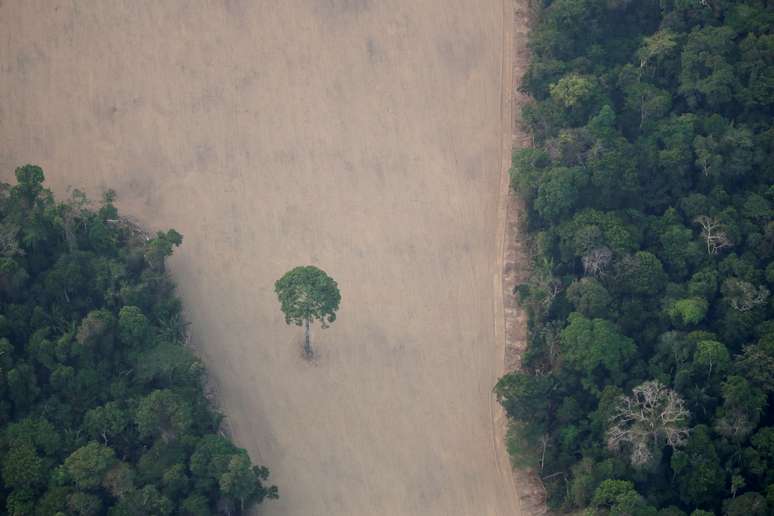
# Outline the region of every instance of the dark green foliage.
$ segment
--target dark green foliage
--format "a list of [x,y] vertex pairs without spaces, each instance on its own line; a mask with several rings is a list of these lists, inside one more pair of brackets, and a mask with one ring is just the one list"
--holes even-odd
[[568,319],[568,326],[560,333],[561,346],[566,368],[579,377],[584,387],[594,393],[598,392],[601,385],[608,382],[618,386],[625,380],[625,369],[637,351],[633,340],[623,335],[613,323],[604,319],[588,319],[573,312]]
[[[522,371],[504,376],[494,390],[511,418],[508,446],[517,462],[535,467],[544,478],[550,506],[563,511],[591,507],[599,514],[769,514],[774,508],[774,416],[770,405],[774,395],[774,151],[774,12],[769,2],[714,0],[549,0],[535,3],[535,20],[530,37],[532,60],[520,86],[533,100],[523,108],[522,118],[536,146],[514,152],[510,184],[524,198],[533,260],[531,278],[513,292],[529,315],[529,338]],[[688,439],[679,427],[647,464],[633,465],[642,426],[623,416],[622,399],[655,380],[664,386],[676,413],[687,411]]]
[[313,266],[301,266],[291,270],[275,283],[275,291],[278,296],[287,324],[301,325],[305,321],[319,320],[323,325],[329,324],[335,321],[341,297],[336,282],[323,271]]
[[77,191],[66,203],[58,203],[44,186],[42,169],[27,165],[16,170],[17,186],[0,185],[0,480],[0,513],[18,515],[210,515],[230,510],[230,514],[245,514],[253,504],[278,496],[276,488],[267,484],[268,469],[252,465],[247,453],[219,435],[220,416],[207,404],[202,387],[203,366],[184,345],[185,330],[180,303],[164,270],[164,261],[183,240],[173,229],[148,240],[121,219],[112,203],[115,194],[108,191],[99,210],[89,210],[87,198]]
[[682,501],[693,506],[706,507],[716,497],[718,492],[722,492],[725,486],[725,477],[708,428],[702,424],[694,428],[687,445],[682,449],[675,452],[671,459],[671,468],[675,473],[678,493]]
[[632,482],[620,480],[604,480],[596,490],[591,504],[610,516],[622,516],[626,515],[635,516],[657,516],[657,510],[653,507],[648,505],[643,497],[636,491]]
[[336,281],[320,269],[314,266],[299,266],[289,271],[281,278],[275,282],[275,293],[277,294],[286,323],[305,326],[305,336],[304,349],[307,356],[312,356],[312,351],[310,344],[310,324],[316,320],[320,320],[323,329],[336,320],[336,313],[339,308],[341,297]]

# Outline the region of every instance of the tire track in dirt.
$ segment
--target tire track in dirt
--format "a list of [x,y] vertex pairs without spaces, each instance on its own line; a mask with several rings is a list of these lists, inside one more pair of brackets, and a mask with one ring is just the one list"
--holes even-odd
[[[501,122],[502,132],[500,181],[497,214],[497,245],[494,284],[495,290],[494,305],[496,347],[499,359],[497,377],[520,368],[522,356],[527,346],[527,316],[518,306],[513,292],[516,285],[526,280],[529,272],[529,259],[522,233],[523,204],[518,196],[511,191],[509,173],[512,149],[530,146],[530,138],[521,128],[520,107],[528,99],[517,90],[529,59],[527,43],[529,16],[529,0],[503,0],[503,43],[501,77]],[[520,510],[523,514],[546,514],[545,492],[538,473],[534,471],[512,468],[506,445],[506,437],[508,422],[507,416],[492,392],[490,403],[493,425],[493,444],[498,470],[511,484],[514,497],[518,499]]]
[[[502,0],[502,41],[500,71],[500,120],[501,128],[499,193],[498,198],[496,233],[496,263],[493,280],[494,326],[495,345],[497,360],[495,374],[495,381],[504,373],[506,344],[503,282],[504,256],[507,226],[507,209],[509,193],[508,171],[511,144],[512,96],[512,38],[513,24],[511,23],[510,10],[513,0]],[[489,406],[492,419],[492,447],[494,455],[494,461],[500,475],[508,485],[514,499],[519,500],[515,481],[505,445],[505,435],[507,420],[504,411],[497,401],[493,391],[489,399]]]

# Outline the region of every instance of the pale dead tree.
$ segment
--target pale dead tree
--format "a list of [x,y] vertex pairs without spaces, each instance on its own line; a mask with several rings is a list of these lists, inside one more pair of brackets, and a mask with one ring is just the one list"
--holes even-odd
[[597,248],[604,247],[604,235],[601,229],[597,225],[589,224],[580,227],[575,230],[573,238],[576,252],[580,256],[584,255]]
[[552,275],[540,274],[535,279],[535,286],[541,294],[543,307],[546,308],[550,307],[553,301],[562,290],[562,283]]
[[[528,285],[532,303],[544,310],[549,308],[558,294],[561,292],[563,287],[561,281],[553,275],[553,261],[549,259],[544,258],[541,260],[535,261],[532,274]],[[514,294],[519,288],[518,285],[514,290]]]
[[12,224],[0,224],[0,254],[1,256],[10,258],[19,255],[23,255],[24,251],[19,246],[17,238],[17,235],[19,231],[19,226]]
[[748,282],[735,278],[728,278],[723,285],[722,290],[732,308],[740,312],[750,311],[756,307],[765,304],[770,294],[769,290],[764,286],[756,286]]
[[679,394],[657,381],[648,381],[634,388],[631,396],[621,396],[616,403],[607,434],[607,445],[610,450],[619,452],[624,451],[628,453],[631,464],[636,467],[642,467],[652,463],[665,445],[675,448],[684,445],[689,433],[687,425],[690,414]]
[[106,219],[107,223],[117,227],[122,231],[127,233],[128,236],[138,242],[146,242],[150,241],[151,237],[150,233],[141,226],[140,224],[125,217],[122,217],[118,219]]
[[599,276],[603,274],[610,263],[612,259],[612,251],[606,247],[599,247],[589,251],[588,253],[583,256],[581,260],[583,265],[585,275]]
[[714,255],[724,248],[733,246],[733,244],[725,231],[721,222],[704,214],[695,218],[694,222],[702,228],[702,238],[705,240],[708,254]]

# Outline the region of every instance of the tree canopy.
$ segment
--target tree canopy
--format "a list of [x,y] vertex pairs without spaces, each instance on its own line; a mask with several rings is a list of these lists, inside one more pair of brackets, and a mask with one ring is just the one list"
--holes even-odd
[[183,240],[174,229],[151,237],[118,215],[112,191],[96,206],[77,190],[68,201],[58,202],[45,186],[42,169],[29,165],[16,169],[16,185],[0,184],[0,480],[0,513],[18,516],[68,514],[121,516],[138,514],[177,515],[241,514],[264,499],[277,497],[277,489],[268,483],[268,469],[253,465],[246,453],[220,434],[221,415],[209,404],[204,391],[204,367],[185,344],[186,326],[174,286],[164,269],[164,261]]
[[535,146],[514,151],[510,184],[524,201],[532,270],[529,279],[514,292],[529,316],[528,339],[522,370],[502,377],[494,390],[512,420],[508,446],[517,462],[534,467],[544,479],[550,508],[567,511],[586,509],[595,514],[701,515],[710,514],[767,514],[774,510],[772,446],[774,377],[774,167],[774,15],[769,1],[679,0],[648,1],[604,0],[546,0],[532,3],[534,19],[529,38],[532,59],[520,86],[530,99],[522,109],[522,121]]
[[289,271],[275,283],[275,291],[278,297],[287,324],[305,325],[305,350],[307,355],[311,355],[311,349],[309,341],[309,324],[316,320],[321,322],[323,329],[336,320],[336,313],[339,308],[341,297],[336,281],[320,269],[314,266],[299,266]]

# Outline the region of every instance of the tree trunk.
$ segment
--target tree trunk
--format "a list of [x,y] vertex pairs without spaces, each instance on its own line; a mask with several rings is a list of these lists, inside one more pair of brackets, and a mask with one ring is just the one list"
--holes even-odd
[[548,441],[548,437],[547,435],[543,435],[541,439],[542,445],[542,452],[540,462],[540,468],[542,474],[544,467],[545,456]]
[[312,357],[312,349],[310,343],[310,323],[309,319],[305,319],[304,324],[305,322],[305,330],[304,351],[307,358]]

